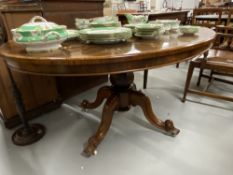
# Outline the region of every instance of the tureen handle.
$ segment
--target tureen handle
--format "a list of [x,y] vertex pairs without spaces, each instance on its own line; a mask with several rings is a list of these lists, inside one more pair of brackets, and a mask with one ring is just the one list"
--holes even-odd
[[58,38],[56,39],[60,39],[61,37],[61,36],[58,32],[54,31],[52,31],[48,33],[44,36],[43,40],[46,41],[48,41],[48,37],[52,35],[54,35]]
[[47,22],[47,20],[40,16],[34,16],[30,21],[30,23],[35,23],[37,19],[39,22]]

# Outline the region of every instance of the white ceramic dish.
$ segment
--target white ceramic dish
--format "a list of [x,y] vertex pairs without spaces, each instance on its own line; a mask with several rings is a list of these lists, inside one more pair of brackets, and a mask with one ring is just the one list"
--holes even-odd
[[156,24],[163,24],[164,26],[165,32],[173,31],[177,31],[179,28],[180,22],[179,20],[175,20],[163,19],[165,20],[160,20],[152,21],[149,23]]
[[187,26],[180,26],[180,28],[179,28],[181,33],[185,35],[193,35],[199,31],[199,27],[197,26],[185,25]]
[[164,30],[159,30],[161,31],[156,31],[150,34],[143,33],[137,32],[134,34],[135,36],[140,38],[147,39],[156,39],[160,37],[164,32]]
[[11,30],[13,35],[13,40],[17,42],[18,43],[23,42],[21,43],[30,42],[28,43],[35,42],[39,42],[51,40],[55,40],[57,39],[57,35],[59,35],[59,37],[63,38],[67,37],[67,35],[66,26],[62,25],[57,25],[56,23],[50,22],[49,22],[45,19],[39,16],[34,16],[29,22],[24,24],[17,28]]
[[131,29],[127,28],[117,27],[104,27],[102,28],[96,28],[86,29],[79,31],[80,37],[80,39],[87,43],[104,44],[108,44],[122,42],[132,37],[132,33]]
[[68,29],[67,31],[68,35],[68,39],[72,39],[77,38],[79,37],[79,33],[78,30],[72,29]]
[[62,47],[61,43],[67,39],[65,38],[61,38],[57,40],[48,41],[38,42],[30,42],[32,43],[28,42],[22,43],[23,42],[18,43],[18,44],[26,46],[26,51],[29,52],[46,52],[55,50],[60,48],[61,47]]

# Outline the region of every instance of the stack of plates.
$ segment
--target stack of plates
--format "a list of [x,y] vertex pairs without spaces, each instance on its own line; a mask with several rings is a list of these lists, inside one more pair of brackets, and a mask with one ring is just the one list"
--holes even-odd
[[84,29],[90,28],[103,27],[120,27],[121,25],[120,20],[119,22],[118,17],[114,16],[105,16],[103,17],[94,18],[88,19],[84,19],[76,18],[75,21],[76,28],[79,30]]
[[138,24],[125,24],[124,27],[129,28],[133,30],[136,28],[134,27]]
[[162,24],[164,26],[164,30],[167,32],[172,31],[177,31],[179,28],[180,22],[179,20],[175,20],[163,19],[165,20],[160,20],[152,21],[149,23],[158,24]]
[[105,16],[103,17],[93,18],[90,22],[90,27],[96,28],[97,27],[119,27],[121,26],[121,22],[119,21],[117,16]]
[[193,35],[199,31],[199,26],[195,26],[188,25],[184,26],[180,26],[180,32],[185,35]]
[[139,24],[135,26],[135,36],[143,38],[155,38],[159,36],[163,33],[163,25],[159,24]]
[[86,43],[105,44],[109,44],[122,42],[126,41],[130,38],[132,37],[132,33],[131,29],[122,27],[105,27],[101,28],[96,28],[84,29],[79,31],[80,39],[86,42]]
[[122,24],[118,21],[112,21],[98,22],[94,21],[90,23],[90,27],[94,28],[101,27],[120,27],[121,25]]
[[76,39],[79,38],[79,34],[78,30],[72,29],[67,29],[68,37],[67,38],[68,40],[72,39]]

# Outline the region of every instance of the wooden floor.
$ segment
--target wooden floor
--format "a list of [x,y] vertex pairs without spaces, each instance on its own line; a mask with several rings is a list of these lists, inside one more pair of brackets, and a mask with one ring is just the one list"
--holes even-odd
[[[144,118],[140,108],[132,108],[128,113],[115,113],[115,117],[110,131],[104,140],[98,148],[98,154],[88,159],[81,155],[83,145],[87,140],[95,131],[100,120],[101,108],[84,112],[76,106],[83,98],[94,99],[97,88],[66,101],[61,108],[45,115],[33,121],[43,123],[47,128],[47,134],[41,141],[33,145],[25,147],[17,147],[11,144],[11,138],[12,131],[6,130],[0,124],[0,175],[38,175],[101,175],[105,174],[112,175],[156,175],[217,175],[221,174],[228,175],[232,175],[233,169],[233,138],[233,103],[229,102],[215,100],[197,96],[189,95],[187,103],[183,103],[179,100],[182,96],[184,84],[186,78],[187,64],[183,62],[178,70],[173,66],[155,70],[149,71],[148,88],[144,92],[150,96],[156,113],[163,119],[171,118],[175,124],[181,131],[179,135],[175,138],[169,137],[156,131]],[[216,82],[211,89],[224,92],[232,96],[233,88]],[[138,89],[142,89],[142,72],[138,72],[135,77]],[[197,77],[197,71],[194,79],[194,81]]]

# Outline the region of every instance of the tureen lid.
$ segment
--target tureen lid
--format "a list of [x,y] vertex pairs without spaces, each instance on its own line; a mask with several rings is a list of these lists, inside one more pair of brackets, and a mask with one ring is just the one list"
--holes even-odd
[[22,32],[28,32],[39,31],[43,31],[57,29],[64,28],[65,30],[66,26],[62,25],[59,25],[53,22],[48,22],[47,20],[40,16],[36,16],[32,18],[29,22],[22,25],[18,28],[14,29],[17,31]]

